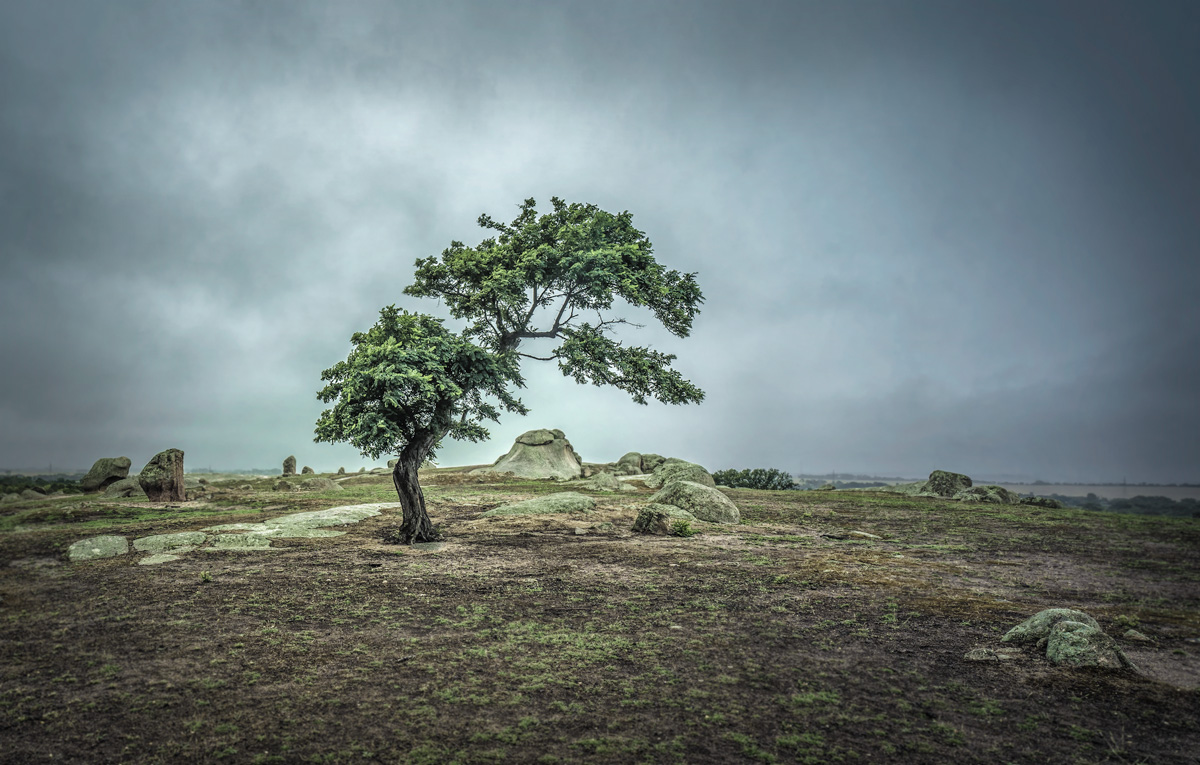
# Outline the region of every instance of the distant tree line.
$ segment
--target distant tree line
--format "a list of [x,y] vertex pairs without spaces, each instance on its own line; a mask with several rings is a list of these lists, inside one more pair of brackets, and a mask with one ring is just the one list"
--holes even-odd
[[714,480],[717,484],[734,488],[742,488],[772,490],[787,490],[796,488],[796,484],[789,473],[773,468],[768,469],[756,468],[739,470],[733,469],[720,470],[712,474]]
[[1100,497],[1093,493],[1088,493],[1085,497],[1054,494],[1043,495],[1060,501],[1067,505],[1093,511],[1181,517],[1200,517],[1200,501],[1194,498],[1185,498],[1177,500],[1161,496],[1146,496],[1140,495],[1129,498],[1108,499]]
[[61,475],[39,475],[35,476],[15,475],[0,475],[0,495],[12,493],[19,493],[24,490],[29,489],[45,494],[61,491],[67,494],[82,493],[78,481]]

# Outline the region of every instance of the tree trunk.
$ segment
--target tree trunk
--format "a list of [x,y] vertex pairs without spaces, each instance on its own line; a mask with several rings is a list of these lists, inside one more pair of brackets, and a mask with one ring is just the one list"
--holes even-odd
[[393,469],[393,480],[402,508],[403,519],[399,531],[399,543],[404,544],[435,541],[437,537],[426,509],[423,493],[418,480],[418,471],[436,440],[435,436],[413,439],[403,449]]

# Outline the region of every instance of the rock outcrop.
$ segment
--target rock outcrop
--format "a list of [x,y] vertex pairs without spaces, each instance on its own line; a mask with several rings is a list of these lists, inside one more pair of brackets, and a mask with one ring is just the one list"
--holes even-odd
[[145,493],[141,486],[137,477],[128,477],[110,484],[104,491],[104,495],[108,497],[120,498],[135,497],[144,497]]
[[581,487],[596,491],[609,492],[636,491],[634,487],[620,481],[612,474],[607,472],[599,472],[577,484]]
[[308,466],[304,466],[301,471],[301,475],[315,475],[314,469]]
[[735,504],[716,488],[690,481],[671,481],[649,499],[651,503],[674,506],[688,512],[697,519],[714,523],[731,524],[740,524],[740,512]]
[[96,461],[88,472],[79,482],[81,488],[86,492],[103,490],[112,484],[127,477],[132,463],[130,459],[124,456],[115,458],[102,458]]
[[582,461],[561,430],[538,429],[527,432],[518,437],[510,451],[498,459],[493,465],[476,469],[470,472],[476,474],[496,473],[511,473],[520,478],[569,480],[582,475]]
[[615,472],[622,475],[637,475],[642,473],[642,455],[637,452],[629,452],[621,457],[617,462],[614,467]]
[[952,498],[959,501],[995,504],[1019,504],[1021,498],[1017,494],[997,485],[977,485],[955,493]]
[[[709,472],[700,465],[675,458],[670,458],[663,461],[654,468],[650,477],[645,480],[646,485],[651,488],[660,488],[673,481],[688,481],[715,488],[715,481]],[[643,466],[645,463],[645,455],[643,455]]]
[[485,517],[521,515],[591,513],[595,505],[595,500],[585,495],[574,492],[560,492],[502,506],[481,514]]
[[185,501],[184,466],[184,451],[177,449],[168,449],[154,456],[141,471],[138,477],[138,482],[150,501]]
[[295,475],[296,473],[296,458],[293,456],[288,456],[283,463],[283,470],[282,475],[286,476]]
[[934,470],[930,475],[923,488],[923,492],[943,497],[950,498],[959,492],[972,487],[973,483],[969,476],[940,470]]

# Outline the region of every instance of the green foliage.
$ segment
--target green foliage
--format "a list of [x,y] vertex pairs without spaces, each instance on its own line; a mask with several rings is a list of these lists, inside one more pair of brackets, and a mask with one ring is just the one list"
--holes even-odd
[[[493,353],[444,328],[440,319],[400,310],[393,305],[381,309],[379,321],[368,331],[353,334],[350,356],[322,373],[322,380],[329,382],[318,394],[320,399],[335,406],[322,412],[316,427],[316,441],[348,442],[372,459],[399,452],[414,439],[428,438],[434,448],[444,435],[478,442],[489,435],[480,420],[498,420],[500,409],[525,413],[522,403],[511,395],[507,386],[522,382],[512,353]],[[488,397],[499,400],[498,408]]]
[[718,471],[712,475],[716,484],[736,488],[743,488],[769,490],[786,490],[795,488],[796,484],[790,474],[773,468],[769,469],[756,468],[739,470],[729,469]]
[[[613,386],[628,392],[640,404],[650,397],[666,403],[699,403],[705,394],[669,366],[675,357],[643,347],[627,347],[609,335],[628,319],[606,315],[618,298],[633,306],[647,308],[673,334],[686,338],[703,297],[693,275],[667,269],[654,260],[650,240],[633,226],[630,212],[614,215],[589,204],[569,204],[555,197],[551,200],[553,212],[538,216],[534,199],[527,199],[511,224],[498,223],[485,214],[478,219],[479,226],[498,232],[473,248],[456,241],[438,257],[418,258],[415,282],[404,293],[443,300],[454,317],[469,321],[465,334],[497,352],[515,351],[523,340],[550,339],[560,342],[547,356],[524,356],[557,361],[561,372],[579,382]],[[598,315],[596,323],[577,321],[583,313]]]
[[689,520],[684,519],[674,520],[670,525],[669,534],[673,536],[685,538],[693,536],[697,534],[695,530],[691,528]]

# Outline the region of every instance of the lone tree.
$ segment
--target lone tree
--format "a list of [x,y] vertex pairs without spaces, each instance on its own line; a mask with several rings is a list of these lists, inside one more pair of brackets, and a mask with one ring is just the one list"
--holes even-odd
[[[666,269],[653,258],[650,240],[633,226],[631,213],[610,214],[594,205],[551,199],[553,211],[539,216],[534,199],[526,199],[511,224],[498,223],[485,214],[478,219],[479,226],[497,232],[473,248],[455,240],[440,256],[417,259],[415,282],[404,290],[406,295],[442,299],[454,317],[468,322],[461,334],[453,334],[432,317],[385,307],[372,330],[353,335],[350,357],[321,374],[328,383],[317,395],[332,406],[317,420],[316,441],[349,442],[370,458],[398,454],[392,477],[404,512],[399,537],[405,543],[434,539],[417,476],[418,468],[446,436],[477,441],[488,437],[481,420],[498,421],[500,411],[528,412],[509,388],[522,386],[519,358],[556,361],[563,374],[579,382],[618,387],[642,405],[650,397],[670,405],[701,402],[705,394],[670,366],[675,356],[639,346],[627,346],[612,336],[614,329],[631,321],[611,313],[616,300],[647,309],[675,336],[687,337],[703,297],[694,275]],[[538,356],[519,350],[524,340],[555,341],[551,349]]]

